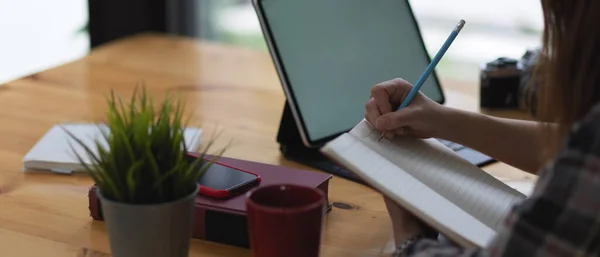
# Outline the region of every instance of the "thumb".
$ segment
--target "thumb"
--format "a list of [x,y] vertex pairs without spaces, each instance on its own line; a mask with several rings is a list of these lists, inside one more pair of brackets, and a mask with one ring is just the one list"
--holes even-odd
[[376,121],[376,126],[379,130],[386,131],[396,130],[408,125],[412,122],[413,116],[413,112],[409,109],[403,109],[393,112],[387,113],[379,117]]

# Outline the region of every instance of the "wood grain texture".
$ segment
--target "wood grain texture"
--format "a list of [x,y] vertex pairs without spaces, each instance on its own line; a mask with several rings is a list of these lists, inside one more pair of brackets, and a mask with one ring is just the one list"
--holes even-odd
[[[53,124],[64,122],[101,121],[105,110],[104,96],[113,88],[124,97],[130,97],[137,82],[144,81],[148,89],[159,98],[167,92],[181,92],[193,117],[192,124],[204,128],[206,140],[215,130],[224,131],[215,147],[223,146],[233,139],[233,147],[224,154],[229,157],[308,169],[298,164],[287,161],[280,155],[275,139],[284,102],[284,96],[272,63],[267,53],[206,42],[200,42],[184,38],[154,34],[143,34],[100,47],[81,59],[10,82],[0,86],[0,218],[0,248],[3,256],[108,256],[110,251],[105,229],[102,223],[93,221],[89,215],[86,193],[92,182],[87,176],[22,173],[21,158]],[[339,203],[327,217],[321,256],[387,256],[393,251],[390,224],[380,193],[340,178],[333,178],[330,189],[330,200]],[[449,106],[478,111],[476,85],[448,82],[444,80]],[[251,256],[248,250],[193,239],[190,256]],[[523,181],[533,178],[520,171],[503,164],[495,164],[485,169],[507,180]]]

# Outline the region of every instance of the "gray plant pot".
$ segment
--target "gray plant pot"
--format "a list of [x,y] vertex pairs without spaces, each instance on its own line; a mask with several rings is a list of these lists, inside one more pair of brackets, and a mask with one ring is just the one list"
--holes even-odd
[[194,202],[198,188],[193,193],[182,199],[172,202],[153,205],[136,205],[120,203],[104,198],[99,189],[97,194],[101,202],[103,217],[108,234],[111,252],[111,256],[116,257],[188,257],[193,224]]

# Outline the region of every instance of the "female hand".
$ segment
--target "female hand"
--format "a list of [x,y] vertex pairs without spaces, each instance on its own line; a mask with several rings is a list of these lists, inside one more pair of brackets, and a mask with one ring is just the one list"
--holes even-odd
[[400,110],[396,111],[397,107],[401,104],[402,100],[406,97],[413,86],[408,82],[402,79],[393,79],[376,85],[371,90],[371,96],[366,105],[366,110],[365,117],[376,129],[385,134],[388,139],[392,139],[394,135],[408,135],[420,138],[438,137],[439,134],[444,126],[445,112],[447,108],[435,102],[419,92],[408,106]]

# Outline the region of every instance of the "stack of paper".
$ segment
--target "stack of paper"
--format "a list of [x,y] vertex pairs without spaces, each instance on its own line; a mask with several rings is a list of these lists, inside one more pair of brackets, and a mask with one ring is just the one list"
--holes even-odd
[[[84,142],[90,149],[94,149],[96,140],[102,143],[106,144],[101,131],[103,129],[107,129],[107,127],[91,123],[79,123],[77,124],[63,124],[54,126],[41,138],[23,158],[24,171],[48,171],[60,173],[64,173],[83,172],[84,170],[73,151],[77,152],[87,163],[91,163],[85,150],[72,138],[63,130],[66,129],[76,137]],[[199,148],[202,131],[200,128],[187,128],[184,132],[187,147],[191,152]]]

